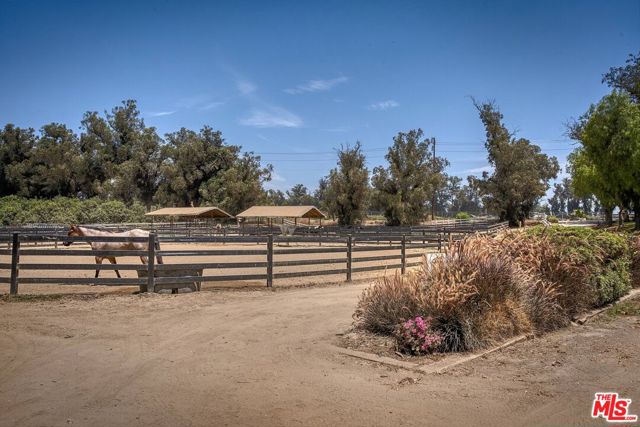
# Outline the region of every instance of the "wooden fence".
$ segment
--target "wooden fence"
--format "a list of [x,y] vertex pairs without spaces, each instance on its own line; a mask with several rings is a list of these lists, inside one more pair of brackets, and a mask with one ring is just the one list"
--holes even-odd
[[[309,227],[300,223],[293,235],[306,236],[338,237],[357,236],[396,236],[400,235],[417,236],[439,233],[447,235],[447,240],[451,239],[455,240],[469,233],[494,233],[507,228],[509,224],[489,219],[480,220],[442,220],[415,226],[378,226],[342,227],[335,225],[328,225],[320,227]],[[277,235],[281,232],[279,226],[271,226],[251,224],[238,225],[234,224],[227,224],[219,228],[195,223],[177,222],[173,223],[136,223],[114,224],[86,224],[86,226],[111,231],[122,231],[137,228],[145,229],[155,233],[161,237],[188,237],[267,236],[271,234]],[[60,234],[68,232],[68,226],[59,224],[29,224],[31,225],[0,227],[0,235],[9,235],[15,232],[32,235],[44,235]]]
[[[158,237],[154,232],[147,237],[69,237],[64,234],[23,234],[14,231],[10,236],[6,235],[0,236],[0,242],[8,243],[8,249],[0,249],[0,255],[10,256],[10,263],[0,263],[0,270],[8,270],[9,274],[0,276],[0,283],[9,284],[11,294],[17,295],[19,284],[97,285],[118,286],[139,286],[143,293],[169,288],[177,292],[177,288],[198,286],[202,282],[261,280],[270,288],[279,279],[326,275],[344,275],[346,281],[351,281],[354,273],[388,269],[398,269],[403,273],[410,267],[420,264],[422,255],[428,250],[440,251],[447,242],[442,234],[347,236],[232,236],[204,237]],[[81,242],[87,244],[94,242],[144,243],[144,250],[120,250],[64,249],[58,246],[57,242]],[[81,277],[66,277],[46,274],[42,272],[93,271],[136,271],[138,277],[107,278]],[[148,262],[144,264],[95,264],[67,262],[69,257],[146,257]],[[200,262],[183,262],[182,258],[211,257],[218,256],[240,258],[239,262]],[[158,244],[194,244],[193,247],[174,249],[158,249]],[[31,256],[46,257],[55,257],[51,262],[43,263],[24,262]],[[221,245],[206,249],[200,248],[195,244],[235,244],[241,248],[226,248]],[[306,267],[301,271],[275,271],[276,267]],[[25,247],[25,243],[47,243],[46,247]],[[263,259],[258,261],[248,261],[241,258],[257,256]],[[223,274],[209,274],[206,270],[223,270]],[[301,259],[283,259],[290,255],[299,255]],[[246,273],[248,269],[260,269],[260,273]],[[31,271],[28,276],[20,276],[20,271]],[[310,254],[330,256],[323,258],[315,258]],[[379,255],[381,250],[394,253]],[[329,269],[316,269],[320,266],[329,266]],[[292,243],[306,246],[290,247]],[[171,262],[159,264],[160,260]]]

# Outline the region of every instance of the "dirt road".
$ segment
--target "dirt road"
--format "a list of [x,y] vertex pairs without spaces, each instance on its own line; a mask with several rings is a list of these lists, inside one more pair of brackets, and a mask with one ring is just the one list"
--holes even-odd
[[84,300],[69,298],[46,302],[0,303],[0,425],[5,426],[387,426],[564,426],[607,425],[603,420],[590,419],[591,402],[595,391],[615,391],[634,400],[631,410],[640,414],[640,318],[631,316],[574,327],[520,344],[440,375],[420,375],[342,356],[335,351],[336,333],[348,330],[356,301],[365,284],[270,291],[230,291],[175,295],[110,295]]

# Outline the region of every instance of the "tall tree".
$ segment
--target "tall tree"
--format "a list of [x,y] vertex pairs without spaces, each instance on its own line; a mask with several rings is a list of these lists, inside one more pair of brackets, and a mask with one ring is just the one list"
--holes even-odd
[[626,92],[635,103],[640,103],[640,52],[636,55],[630,54],[626,62],[626,66],[616,67],[612,67],[603,77],[602,81],[612,88]]
[[394,143],[389,149],[385,157],[389,164],[387,168],[380,166],[374,168],[372,182],[374,190],[375,205],[382,209],[389,225],[417,224],[425,218],[429,204],[435,192],[442,188],[445,183],[444,168],[448,165],[448,161],[441,157],[433,158],[431,150],[432,146],[431,140],[423,138],[423,131],[419,129],[404,133],[400,132],[394,139]]
[[308,188],[302,184],[295,184],[291,189],[286,191],[286,205],[297,206],[301,206],[316,205],[317,201],[314,196],[310,194]]
[[25,179],[28,165],[26,164],[36,143],[37,139],[33,129],[23,129],[8,123],[0,132],[0,196],[16,194],[27,196],[29,195],[28,183]]
[[577,140],[582,145],[569,157],[574,181],[578,184],[576,188],[579,192],[588,191],[596,195],[605,206],[610,204],[625,208],[633,208],[636,214],[636,229],[640,229],[640,105],[632,102],[631,95],[615,91],[602,99],[597,105],[593,105],[579,120],[570,125],[569,132],[572,138]]
[[201,190],[203,202],[210,203],[226,210],[232,214],[236,214],[259,202],[264,196],[263,184],[271,180],[271,175],[273,168],[270,164],[262,167],[260,156],[255,155],[251,152],[246,152],[242,156],[238,156],[231,162],[230,166],[222,171],[204,185]]
[[163,204],[172,204],[178,206],[200,206],[202,199],[202,193],[208,182],[216,177],[233,164],[240,151],[239,147],[225,144],[220,131],[215,131],[210,127],[206,126],[198,133],[184,128],[166,135],[166,143],[163,147],[164,162],[162,166],[162,181],[157,195],[156,200]]
[[343,146],[338,152],[338,166],[331,170],[328,176],[326,192],[332,196],[325,201],[330,215],[337,219],[339,225],[346,225],[350,226],[362,223],[366,217],[369,194],[369,172],[366,166],[366,160],[359,141],[353,147]]
[[516,226],[528,216],[549,187],[549,180],[555,178],[559,170],[557,159],[541,153],[540,147],[523,138],[516,139],[506,128],[502,122],[503,116],[495,105],[491,102],[480,104],[474,100],[475,105],[486,130],[486,139],[485,146],[488,152],[488,162],[493,168],[493,173],[484,172],[483,177],[479,184],[481,190],[484,195],[487,208],[497,213],[501,220],[507,220],[511,226]]

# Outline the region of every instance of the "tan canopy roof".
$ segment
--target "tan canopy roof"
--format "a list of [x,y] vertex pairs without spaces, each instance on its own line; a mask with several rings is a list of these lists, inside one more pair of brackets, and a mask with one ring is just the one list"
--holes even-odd
[[146,213],[147,216],[173,216],[180,217],[203,218],[233,218],[233,216],[218,207],[173,207],[171,208],[164,208],[154,211]]
[[267,218],[318,218],[323,219],[327,217],[318,209],[314,206],[254,206],[237,215],[240,218],[258,217]]

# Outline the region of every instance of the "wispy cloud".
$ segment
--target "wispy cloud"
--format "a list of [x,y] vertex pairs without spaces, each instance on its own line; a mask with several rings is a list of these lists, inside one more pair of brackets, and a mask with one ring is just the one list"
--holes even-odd
[[210,102],[206,104],[199,107],[199,110],[209,110],[215,108],[219,106],[224,105],[224,102],[220,101],[213,101],[215,102]]
[[463,173],[477,174],[478,173],[489,172],[493,171],[493,167],[489,165],[485,165],[480,167],[468,169],[463,171]]
[[304,83],[291,88],[284,89],[284,93],[285,92],[292,95],[299,94],[307,92],[313,92],[326,91],[330,90],[337,85],[345,83],[349,80],[347,76],[341,76],[331,79],[321,80],[310,80]]
[[149,117],[159,117],[171,115],[175,113],[177,111],[162,111],[158,112],[148,112],[145,114]]
[[249,81],[245,80],[239,80],[237,81],[236,82],[236,86],[239,92],[243,95],[248,95],[256,91],[257,87],[255,84]]
[[289,186],[286,179],[274,171],[271,174],[271,180],[263,184],[265,189],[280,190],[285,191]]
[[399,106],[398,102],[394,100],[386,100],[384,101],[383,101],[371,104],[366,107],[369,110],[379,111],[383,111],[387,110],[391,108],[394,108]]
[[239,121],[241,125],[263,128],[273,128],[277,127],[292,128],[296,128],[301,127],[303,123],[302,119],[293,113],[283,108],[277,107],[269,106],[264,108],[254,108],[248,117],[244,118]]

